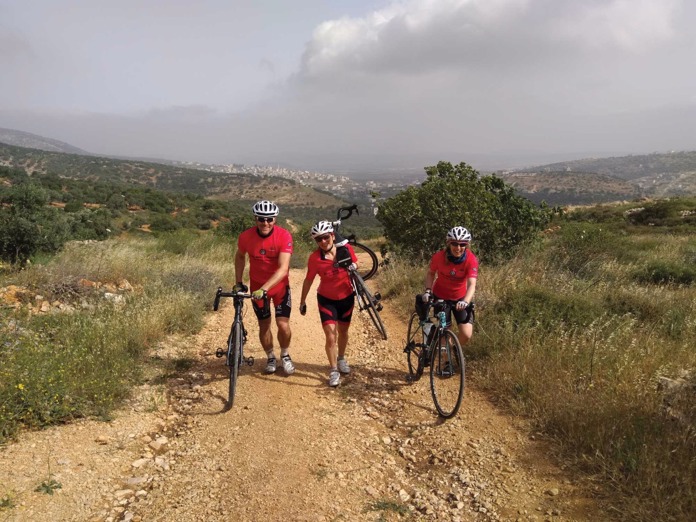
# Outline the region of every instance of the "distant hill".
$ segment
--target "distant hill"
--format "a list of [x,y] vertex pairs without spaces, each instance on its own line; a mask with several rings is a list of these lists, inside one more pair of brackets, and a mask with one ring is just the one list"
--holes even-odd
[[17,146],[30,148],[53,152],[59,152],[76,154],[89,155],[90,153],[66,143],[60,141],[26,132],[10,129],[0,128],[0,143]]
[[537,202],[543,200],[550,204],[577,204],[603,202],[631,199],[641,196],[652,197],[660,197],[684,195],[696,195],[696,151],[675,152],[603,158],[592,158],[556,163],[497,173],[505,180],[516,187],[521,194]]
[[341,199],[285,178],[237,173],[217,173],[171,165],[134,160],[122,160],[91,155],[64,153],[0,144],[0,165],[23,169],[30,173],[50,173],[64,178],[83,179],[140,185],[167,192],[188,193],[216,199],[254,201],[261,199],[270,199],[287,206],[312,208],[321,207],[337,208],[345,203]]

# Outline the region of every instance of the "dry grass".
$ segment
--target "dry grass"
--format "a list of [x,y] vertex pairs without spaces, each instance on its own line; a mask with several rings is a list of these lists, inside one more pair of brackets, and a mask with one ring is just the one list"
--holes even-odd
[[[671,273],[684,274],[696,251],[696,241],[689,236],[660,233],[632,235],[582,223],[562,229],[539,249],[530,250],[500,267],[482,266],[477,289],[477,321],[475,338],[466,348],[467,356],[475,363],[472,378],[480,386],[492,391],[509,410],[532,418],[540,429],[556,438],[566,457],[580,468],[603,477],[620,517],[627,520],[652,520],[657,512],[665,520],[696,520],[696,416],[689,404],[696,404],[696,392],[687,386],[681,395],[667,397],[658,387],[660,377],[675,378],[696,371],[696,350],[692,349],[696,332],[696,281],[674,285],[640,277],[651,264],[670,267]],[[425,268],[397,262],[381,272],[383,294],[391,296],[406,313],[412,312],[414,294],[421,291]]]

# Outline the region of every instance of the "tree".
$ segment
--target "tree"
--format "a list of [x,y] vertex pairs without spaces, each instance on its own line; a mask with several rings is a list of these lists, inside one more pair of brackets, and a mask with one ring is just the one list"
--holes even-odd
[[424,259],[435,251],[443,247],[447,231],[454,226],[465,226],[471,231],[475,242],[477,255],[487,262],[492,262],[510,257],[518,246],[534,237],[549,221],[552,212],[544,205],[538,207],[528,200],[515,194],[513,187],[494,175],[481,177],[475,169],[463,162],[455,166],[448,162],[441,162],[434,166],[426,167],[427,179],[418,187],[410,187],[389,199],[380,206],[377,217],[384,227],[386,236],[395,249],[409,255]]
[[0,258],[11,263],[24,264],[30,257],[39,252],[56,252],[68,238],[69,233],[65,215],[62,211],[46,206],[48,199],[46,191],[33,183],[28,182],[19,184],[7,192],[3,200],[6,205],[0,209]]

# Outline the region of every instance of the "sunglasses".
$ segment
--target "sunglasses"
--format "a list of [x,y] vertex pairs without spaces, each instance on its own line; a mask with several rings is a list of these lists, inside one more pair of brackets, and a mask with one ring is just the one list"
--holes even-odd
[[331,237],[330,234],[324,234],[326,235],[319,236],[314,238],[317,243],[322,242],[327,240]]
[[273,217],[256,217],[256,220],[261,223],[269,223],[273,222],[275,218]]
[[452,246],[461,247],[459,248],[464,248],[468,246],[468,243],[466,242],[450,242],[449,244]]

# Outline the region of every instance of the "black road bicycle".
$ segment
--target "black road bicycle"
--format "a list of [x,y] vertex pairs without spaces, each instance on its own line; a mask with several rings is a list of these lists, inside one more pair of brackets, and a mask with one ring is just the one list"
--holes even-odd
[[379,293],[372,294],[367,287],[364,278],[360,275],[359,270],[355,270],[350,265],[346,267],[349,273],[351,283],[358,305],[360,311],[367,310],[369,317],[377,329],[383,340],[387,340],[387,334],[386,329],[379,315],[379,311],[382,311],[381,296]]
[[226,355],[226,364],[229,369],[229,380],[228,399],[225,406],[225,410],[229,410],[233,406],[240,365],[245,364],[252,366],[254,363],[254,357],[244,357],[243,352],[244,345],[247,339],[247,332],[243,323],[243,307],[245,299],[251,299],[250,293],[234,292],[224,292],[220,286],[216,292],[213,309],[217,312],[221,298],[233,298],[234,308],[234,317],[227,343],[227,351],[221,348],[216,351],[216,357],[220,358]]
[[452,418],[458,411],[462,401],[465,383],[465,361],[460,343],[455,333],[448,329],[447,321],[450,315],[448,302],[441,300],[432,300],[427,303],[425,313],[421,316],[414,311],[409,324],[406,345],[404,349],[407,359],[409,373],[407,379],[410,383],[420,379],[426,367],[429,367],[431,393],[436,409],[442,418]]
[[358,259],[358,272],[363,280],[367,280],[373,276],[377,272],[378,266],[378,258],[374,251],[362,243],[357,242],[354,234],[344,237],[339,232],[342,221],[349,219],[353,212],[359,215],[359,212],[356,203],[348,207],[342,207],[337,210],[337,220],[332,222],[337,244],[343,239],[347,239],[349,244],[352,246]]

